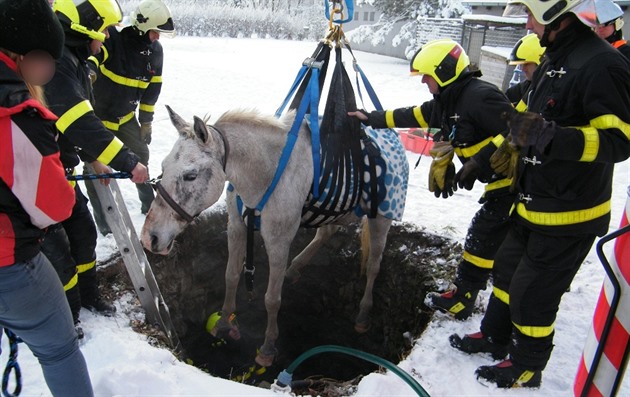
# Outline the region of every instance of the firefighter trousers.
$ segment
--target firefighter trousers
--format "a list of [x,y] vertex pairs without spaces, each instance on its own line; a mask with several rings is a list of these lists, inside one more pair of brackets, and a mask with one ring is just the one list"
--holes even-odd
[[550,356],[553,346],[554,324],[561,298],[568,288],[595,240],[595,235],[586,234],[569,236],[559,236],[543,234],[532,230],[519,223],[513,223],[503,243],[496,254],[493,275],[493,291],[484,317],[481,323],[481,330],[484,335],[491,337],[496,343],[509,344],[509,351],[513,362],[532,370],[543,370]]

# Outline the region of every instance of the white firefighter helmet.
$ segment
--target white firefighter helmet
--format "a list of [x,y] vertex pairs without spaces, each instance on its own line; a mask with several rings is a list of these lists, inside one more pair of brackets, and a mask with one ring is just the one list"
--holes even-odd
[[172,36],[175,34],[175,30],[170,10],[161,0],[142,0],[139,4],[131,16],[132,23],[138,30],[144,34],[151,30],[153,30],[165,35]]
[[608,25],[615,24],[615,31],[620,31],[624,24],[623,17],[624,13],[620,6],[615,3],[611,0],[595,0],[595,7],[597,19],[597,23],[600,25]]
[[549,25],[559,17],[569,12],[575,14],[583,23],[592,28],[597,26],[594,0],[508,0],[503,15],[505,17],[521,17],[528,18],[528,11],[537,22],[543,25]]

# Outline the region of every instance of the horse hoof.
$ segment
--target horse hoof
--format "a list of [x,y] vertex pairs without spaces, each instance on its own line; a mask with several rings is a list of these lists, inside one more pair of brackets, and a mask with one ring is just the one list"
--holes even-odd
[[365,333],[371,328],[371,324],[369,323],[356,323],[354,328],[356,332],[361,334]]
[[270,367],[273,363],[275,356],[276,355],[267,355],[260,353],[259,352],[255,359],[255,362],[259,365],[263,367]]
[[225,340],[229,338],[234,341],[238,341],[241,337],[240,332],[237,327],[225,328],[214,327],[211,331],[210,334],[216,338]]
[[237,341],[241,338],[240,331],[235,327],[229,330],[228,335],[232,340]]

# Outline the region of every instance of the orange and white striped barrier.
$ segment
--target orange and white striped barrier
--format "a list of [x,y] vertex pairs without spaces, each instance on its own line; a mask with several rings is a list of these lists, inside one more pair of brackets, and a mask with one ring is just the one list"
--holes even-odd
[[[630,190],[629,186],[625,209],[621,222],[620,229],[602,238],[597,244],[597,252],[608,276],[604,281],[594,315],[592,327],[588,335],[574,384],[574,395],[582,397],[611,396],[616,395],[624,375],[630,353]],[[603,253],[603,244],[616,238],[612,259],[609,264]]]

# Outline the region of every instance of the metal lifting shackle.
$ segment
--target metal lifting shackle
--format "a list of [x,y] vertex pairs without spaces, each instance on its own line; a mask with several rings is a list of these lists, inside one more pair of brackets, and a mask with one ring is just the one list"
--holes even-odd
[[[338,45],[343,40],[345,40],[345,36],[342,29],[342,25],[345,20],[344,17],[344,2],[341,0],[334,0],[330,1],[331,5],[332,5],[330,13],[328,18],[329,22],[329,29],[324,39],[327,44],[332,44],[333,42]],[[335,19],[335,15],[339,15],[339,19]]]

